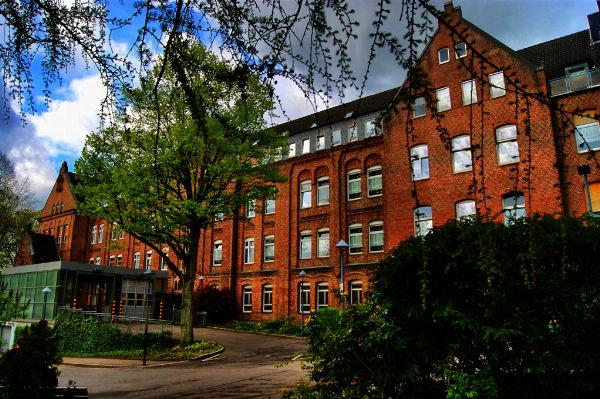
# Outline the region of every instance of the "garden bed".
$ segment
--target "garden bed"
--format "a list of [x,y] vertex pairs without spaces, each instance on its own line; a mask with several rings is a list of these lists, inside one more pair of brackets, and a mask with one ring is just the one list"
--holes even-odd
[[[155,349],[147,352],[147,360],[190,360],[206,354],[212,353],[220,350],[222,346],[212,341],[202,341],[184,348],[177,346],[171,348]],[[66,352],[62,353],[63,356],[72,357],[87,357],[102,358],[125,359],[142,359],[143,355],[143,349],[133,349],[129,350],[117,350],[93,353],[94,352]]]

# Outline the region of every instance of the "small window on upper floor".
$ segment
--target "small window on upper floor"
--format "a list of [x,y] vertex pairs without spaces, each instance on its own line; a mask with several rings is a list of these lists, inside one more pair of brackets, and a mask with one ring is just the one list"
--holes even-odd
[[246,264],[250,264],[254,262],[254,240],[253,238],[249,238],[245,240],[244,249],[244,263]]
[[305,181],[300,182],[300,208],[310,208],[311,206],[311,183],[310,179]]
[[368,197],[374,197],[382,195],[382,170],[380,165],[376,165],[371,167],[367,169],[367,179],[368,193]]
[[503,96],[506,94],[505,89],[505,84],[504,75],[502,71],[495,73],[489,75],[490,94],[490,98],[494,98]]
[[122,256],[120,253],[118,256],[117,254],[116,262],[116,266],[119,267],[122,265]]
[[322,135],[317,136],[317,150],[324,150],[325,148],[325,138],[324,134],[320,134]]
[[471,153],[470,136],[466,135],[463,135],[452,138],[452,164],[454,173],[459,173],[468,171],[472,170],[472,160]]
[[317,180],[317,205],[325,205],[329,204],[329,178],[328,176],[326,177],[322,177]]
[[98,243],[102,243],[103,241],[104,226],[102,223],[99,227],[98,234]]
[[348,200],[357,200],[361,198],[361,173],[360,169],[354,169],[348,172]]
[[267,199],[265,202],[265,214],[274,214],[275,212],[275,199]]
[[309,259],[311,258],[312,250],[311,246],[312,242],[311,235],[311,231],[309,230],[305,230],[300,233],[300,259]]
[[383,229],[383,221],[377,221],[369,223],[369,252],[373,253],[376,252],[383,252],[384,248]]
[[95,244],[96,243],[97,227],[98,226],[93,226],[92,229],[91,244]]
[[505,164],[519,162],[520,160],[517,137],[516,125],[507,125],[496,129],[497,146],[498,162],[500,165]]
[[353,255],[362,253],[362,225],[360,223],[349,225],[349,254]]
[[467,50],[466,43],[463,42],[456,45],[455,46],[455,51],[456,59],[462,58],[466,56],[467,54]]
[[463,82],[461,86],[462,88],[463,105],[469,105],[477,102],[477,96],[476,83],[474,79],[469,81]]
[[246,208],[246,217],[249,218],[255,217],[255,212],[256,202],[255,200],[251,200],[247,203]]
[[438,60],[439,64],[447,63],[449,60],[449,50],[448,48],[445,48],[438,50]]
[[99,257],[97,257],[95,263],[96,265],[100,265],[101,263],[101,258]]
[[52,216],[55,212],[55,205],[53,204],[52,207],[51,214]]
[[433,228],[432,219],[432,208],[429,206],[422,206],[414,209],[414,215],[415,235],[416,237],[423,236],[427,235]]
[[437,111],[439,112],[447,110],[451,108],[450,94],[450,90],[448,86],[444,88],[436,90],[437,107]]
[[357,126],[355,125],[353,125],[348,127],[348,142],[350,142],[358,140],[357,130]]
[[339,129],[337,129],[332,131],[332,144],[333,146],[340,145],[341,143],[341,130]]
[[288,157],[294,157],[296,152],[296,146],[295,142],[289,144],[289,150]]
[[328,228],[322,228],[317,231],[317,257],[321,258],[330,256],[330,236]]
[[596,109],[591,109],[580,112],[582,113],[573,117],[573,123],[575,126],[575,135],[578,153],[584,153],[590,150],[595,150],[600,149],[600,130],[598,121],[594,119],[596,113]]
[[412,168],[413,180],[429,179],[428,146],[425,144],[412,147],[410,151],[410,155],[412,160]]
[[273,262],[275,258],[274,254],[275,250],[274,249],[275,247],[274,240],[275,242],[274,235],[269,235],[264,238],[264,262]]
[[[162,256],[160,258],[160,269],[163,270],[168,270],[168,264]],[[162,250],[162,251],[168,259],[169,249],[168,247],[164,247]]]
[[305,154],[310,153],[310,139],[308,138],[302,140],[302,154]]
[[134,252],[133,263],[133,268],[140,268],[140,254],[141,253],[137,252],[135,254]]
[[218,240],[214,242],[213,247],[213,266],[220,266],[222,263],[222,240]]
[[114,266],[115,264],[115,257],[116,256],[112,255],[109,257],[109,261],[108,266]]
[[419,97],[415,99],[413,106],[413,117],[418,117],[426,115],[426,105],[425,98],[423,97]]
[[374,136],[378,134],[378,130],[374,120],[370,120],[365,122],[365,137],[369,137]]
[[63,212],[64,206],[64,202],[61,202],[60,208],[60,212]]

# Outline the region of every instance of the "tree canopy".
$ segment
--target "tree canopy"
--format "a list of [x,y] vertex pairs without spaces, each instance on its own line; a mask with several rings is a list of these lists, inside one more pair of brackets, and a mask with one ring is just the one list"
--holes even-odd
[[[193,288],[196,277],[200,232],[214,224],[217,215],[232,219],[244,219],[239,210],[267,198],[274,199],[277,195],[276,184],[286,180],[281,170],[273,164],[282,154],[287,138],[268,127],[265,118],[274,109],[268,94],[268,89],[250,75],[245,86],[238,83],[239,71],[227,63],[220,61],[202,45],[191,41],[178,49],[176,68],[171,63],[163,70],[159,59],[154,73],[129,95],[129,109],[119,121],[106,129],[89,135],[81,157],[75,164],[75,170],[81,182],[75,191],[86,200],[78,204],[78,212],[103,219],[153,248],[183,284],[183,305],[191,317]],[[183,263],[183,270],[162,251],[164,244]],[[164,73],[159,86],[154,85],[157,73]],[[191,334],[192,320],[184,318]]]

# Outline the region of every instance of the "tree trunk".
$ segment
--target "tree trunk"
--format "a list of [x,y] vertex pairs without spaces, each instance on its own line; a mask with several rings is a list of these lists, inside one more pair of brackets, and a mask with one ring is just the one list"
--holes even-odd
[[193,317],[193,292],[195,279],[188,276],[187,272],[183,281],[182,298],[182,307],[181,330],[181,337],[180,346],[185,347],[194,344],[193,329],[194,320]]

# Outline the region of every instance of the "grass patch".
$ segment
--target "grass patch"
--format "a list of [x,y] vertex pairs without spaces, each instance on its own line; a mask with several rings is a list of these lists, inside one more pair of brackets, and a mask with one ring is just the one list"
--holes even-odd
[[[184,348],[177,346],[170,348],[149,350],[147,353],[147,360],[189,360],[205,354],[214,352],[222,348],[220,345],[212,341],[198,342]],[[61,355],[71,357],[92,357],[105,358],[128,359],[142,359],[143,355],[143,349],[130,349],[128,350],[114,350],[95,353],[85,352],[63,352]]]

